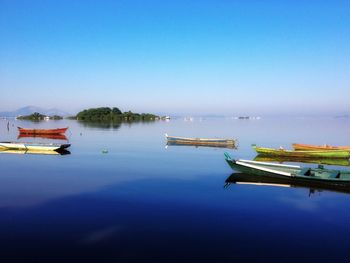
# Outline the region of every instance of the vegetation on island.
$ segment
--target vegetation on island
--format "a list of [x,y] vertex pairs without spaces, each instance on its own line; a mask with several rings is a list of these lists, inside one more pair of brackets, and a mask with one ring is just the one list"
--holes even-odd
[[74,118],[80,121],[100,121],[111,122],[134,121],[153,121],[159,119],[159,116],[153,114],[145,113],[140,114],[138,113],[134,113],[130,111],[126,112],[122,112],[119,108],[115,107],[111,108],[107,107],[102,107],[98,108],[92,108],[84,110],[78,113]]
[[29,120],[36,121],[49,120],[47,119],[54,120],[60,120],[64,118],[62,117],[57,115],[49,116],[44,115],[37,112],[34,113],[29,115],[23,116],[18,116],[17,119],[22,120]]

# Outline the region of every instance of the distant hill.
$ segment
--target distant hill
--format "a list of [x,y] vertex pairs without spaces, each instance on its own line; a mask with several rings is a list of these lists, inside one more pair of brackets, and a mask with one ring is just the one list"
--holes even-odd
[[51,109],[47,109],[39,107],[33,106],[28,106],[21,108],[14,111],[2,112],[0,112],[0,117],[11,117],[24,116],[32,114],[36,112],[38,112],[44,115],[51,116],[55,115],[62,116],[69,116],[70,114],[64,111],[57,109],[53,108]]

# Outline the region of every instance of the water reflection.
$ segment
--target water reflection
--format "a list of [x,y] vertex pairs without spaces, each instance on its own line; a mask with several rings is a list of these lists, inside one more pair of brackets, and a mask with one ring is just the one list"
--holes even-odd
[[70,153],[70,151],[63,149],[55,151],[44,151],[34,150],[36,151],[30,150],[22,150],[4,149],[0,149],[0,153],[15,154],[26,154],[43,155],[69,155]]
[[67,142],[68,138],[63,134],[22,134],[20,133],[17,138],[17,139],[26,138],[41,138],[45,139],[62,140],[66,140]]
[[82,126],[86,128],[91,128],[108,129],[119,129],[121,126],[122,122],[112,122],[96,121],[92,122],[84,121],[78,121],[78,123]]
[[325,190],[336,192],[345,193],[350,194],[350,183],[337,183],[331,184],[333,183],[318,181],[320,182],[306,181],[302,181],[294,179],[288,177],[284,178],[279,178],[264,176],[259,176],[241,173],[232,173],[225,181],[225,188],[228,188],[230,185],[235,184],[251,185],[260,186],[267,186],[286,187],[305,188],[309,189],[309,196],[317,192],[321,192]]
[[202,147],[219,148],[223,148],[236,149],[238,148],[234,145],[226,144],[228,145],[218,144],[210,144],[197,142],[193,144],[189,143],[185,143],[173,141],[167,141],[166,146],[190,146],[198,148],[198,147]]
[[269,162],[285,163],[286,162],[306,163],[321,164],[327,165],[344,166],[350,166],[350,160],[346,159],[337,159],[323,158],[325,159],[319,158],[305,158],[285,157],[277,157],[267,156],[257,155],[254,159],[254,161]]

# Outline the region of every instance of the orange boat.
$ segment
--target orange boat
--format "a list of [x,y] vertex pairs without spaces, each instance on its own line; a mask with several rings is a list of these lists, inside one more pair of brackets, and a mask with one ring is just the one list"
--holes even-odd
[[298,144],[294,143],[296,144],[292,144],[293,148],[297,151],[306,151],[311,150],[309,151],[316,150],[341,150],[345,151],[349,150],[350,152],[350,146],[339,146],[321,145],[323,146],[304,144]]
[[22,134],[61,134],[65,133],[65,132],[68,128],[69,127],[64,128],[48,129],[31,129],[18,127],[19,132]]
[[40,138],[48,139],[61,140],[68,140],[66,136],[63,134],[34,134],[20,133],[17,138],[19,139],[22,138]]

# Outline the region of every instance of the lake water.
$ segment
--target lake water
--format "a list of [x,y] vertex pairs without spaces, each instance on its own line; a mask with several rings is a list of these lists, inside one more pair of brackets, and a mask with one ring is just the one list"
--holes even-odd
[[[194,118],[192,122],[177,118],[168,122],[141,123],[114,125],[85,124],[67,120],[37,123],[10,120],[10,130],[6,130],[7,120],[0,120],[0,141],[17,140],[17,127],[43,127],[48,128],[70,126],[66,134],[71,144],[68,155],[0,154],[0,262],[222,262],[346,262],[349,256],[350,234],[350,194],[325,190],[315,191],[306,187],[285,187],[231,184],[225,187],[225,181],[233,172],[224,160],[224,151],[229,152],[233,158],[253,159],[256,155],[251,147],[252,143],[269,147],[289,146],[294,142],[320,144],[349,145],[350,119],[300,118],[247,120]],[[218,148],[183,146],[166,146],[165,133],[176,136],[199,137],[220,137],[237,138],[239,142],[238,150]],[[24,138],[20,141],[38,141],[55,142],[47,139]],[[339,165],[339,169],[350,169]]]

